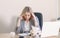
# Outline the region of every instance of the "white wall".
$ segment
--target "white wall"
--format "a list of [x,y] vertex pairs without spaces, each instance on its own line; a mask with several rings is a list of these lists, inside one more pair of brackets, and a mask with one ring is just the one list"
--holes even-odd
[[[43,14],[43,20],[45,21],[49,21],[53,19],[56,19],[57,17],[57,1],[59,0],[0,0],[0,32],[7,32],[14,31],[16,21],[16,17],[19,16],[19,15],[24,7],[26,6],[30,6],[33,10],[35,13],[35,11],[40,12]],[[2,29],[2,30],[1,31],[1,29]]]
[[[44,19],[44,21],[48,21],[57,17],[57,0],[0,0],[0,11],[1,9],[0,14],[1,14],[6,16],[7,19],[13,16],[14,15],[18,15],[25,6],[30,6],[33,10],[34,11],[38,11],[42,13],[43,13]],[[7,16],[8,16],[10,17],[7,18]],[[8,14],[8,15],[7,15],[7,14]]]
[[58,0],[58,17],[60,17],[60,0]]

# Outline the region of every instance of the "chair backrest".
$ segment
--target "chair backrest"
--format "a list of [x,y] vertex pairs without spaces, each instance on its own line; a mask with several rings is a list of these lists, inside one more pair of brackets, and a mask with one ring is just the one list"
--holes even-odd
[[43,17],[41,13],[39,12],[34,12],[34,14],[38,17],[40,28],[42,31],[43,21]]

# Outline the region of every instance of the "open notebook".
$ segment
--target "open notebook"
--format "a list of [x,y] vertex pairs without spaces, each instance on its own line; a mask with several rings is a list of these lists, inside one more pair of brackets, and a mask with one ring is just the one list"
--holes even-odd
[[21,36],[26,36],[31,34],[29,33],[22,33],[17,35]]

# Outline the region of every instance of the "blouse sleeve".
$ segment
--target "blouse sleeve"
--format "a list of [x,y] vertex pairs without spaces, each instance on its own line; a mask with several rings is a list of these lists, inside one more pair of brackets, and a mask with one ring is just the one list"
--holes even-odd
[[39,27],[40,29],[38,17],[36,15],[35,22],[38,28]]
[[39,23],[39,20],[37,16],[35,18],[35,23],[36,27],[38,27],[40,31],[41,31]]

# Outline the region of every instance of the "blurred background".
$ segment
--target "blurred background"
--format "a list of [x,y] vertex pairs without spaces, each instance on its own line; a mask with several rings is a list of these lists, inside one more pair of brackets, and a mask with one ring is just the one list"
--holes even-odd
[[[54,21],[54,22],[57,21],[58,18],[60,17],[60,0],[0,0],[0,33],[9,33],[9,32],[12,32],[15,31],[15,27],[16,27],[16,21],[18,16],[20,15],[24,7],[26,6],[30,6],[32,8],[33,12],[39,12],[42,13],[43,16],[43,34],[47,34],[48,35],[48,34],[55,34],[57,31],[53,31],[53,30],[56,30],[60,25],[59,26],[57,25],[56,26],[53,26],[53,25],[49,26],[48,24],[52,24],[50,22],[53,22]],[[45,22],[48,22],[48,24],[46,25],[46,23]],[[55,22],[54,24],[56,24]],[[53,27],[55,28],[53,29]],[[52,31],[51,29],[53,29]],[[49,31],[51,31],[51,33]],[[50,28],[52,28],[50,29]],[[58,26],[58,27],[57,26]],[[50,29],[50,30],[49,29]],[[49,31],[48,31],[49,30]],[[44,35],[43,36],[44,36]]]

